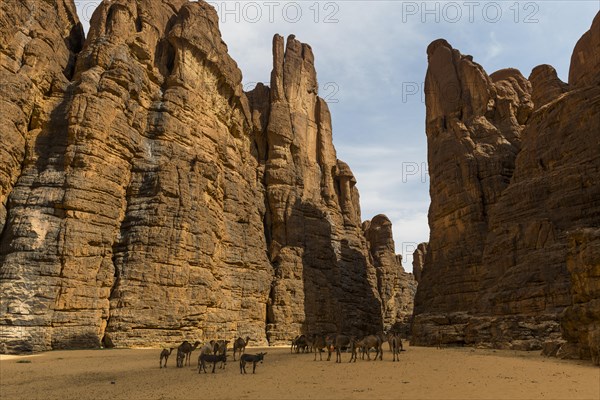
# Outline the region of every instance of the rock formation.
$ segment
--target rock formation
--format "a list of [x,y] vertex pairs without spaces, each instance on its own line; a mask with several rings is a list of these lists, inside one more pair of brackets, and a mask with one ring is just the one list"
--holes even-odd
[[[586,229],[600,225],[599,144],[600,121],[599,48],[600,13],[577,45],[573,56],[568,86],[559,81],[551,66],[536,67],[528,81],[516,70],[501,70],[489,76],[468,56],[462,55],[443,40],[434,41],[428,48],[429,66],[426,79],[427,127],[432,201],[429,214],[431,233],[425,273],[420,280],[415,302],[415,324],[412,330],[417,344],[432,344],[438,331],[448,343],[480,343],[502,348],[539,349],[545,339],[555,339],[561,336],[561,313],[574,301],[580,304],[569,307],[563,319],[563,336],[581,346],[583,356],[591,356],[585,337],[593,336],[600,317],[593,300],[598,278],[594,273],[595,236]],[[577,332],[568,320],[585,308],[590,310],[586,327]]]
[[425,265],[425,259],[428,249],[428,243],[427,242],[423,243],[420,243],[417,248],[413,253],[413,261],[412,263],[413,267],[413,271],[414,277],[417,282],[420,282],[423,272]]
[[1,116],[5,130],[0,147],[0,221],[3,225],[0,253],[0,283],[2,287],[0,337],[6,351],[13,352],[82,347],[175,345],[188,338],[193,340],[249,336],[259,344],[283,342],[301,332],[374,332],[382,328],[382,312],[376,272],[362,231],[357,183],[348,165],[338,159],[333,146],[331,120],[326,102],[318,96],[318,86],[311,47],[290,36],[285,47],[282,36],[274,36],[271,87],[259,85],[249,93],[242,92],[242,76],[221,38],[216,11],[206,3],[181,0],[117,0],[101,2],[92,17],[89,35],[85,39],[72,0],[29,2],[10,0],[1,3],[0,30]]
[[287,341],[289,335],[304,332],[368,331],[381,324],[380,301],[377,293],[375,271],[368,259],[366,242],[361,230],[359,200],[355,179],[348,165],[337,159],[332,142],[331,118],[326,102],[319,97],[313,54],[310,46],[300,43],[293,35],[288,38],[284,49],[284,39],[276,34],[273,40],[273,68],[269,90],[259,86],[250,98],[253,115],[266,116],[261,119],[259,137],[263,138],[260,163],[264,164],[267,212],[265,218],[268,252],[275,271],[267,322],[267,334],[271,343]]
[[372,263],[375,267],[377,276],[377,285],[382,305],[384,329],[408,333],[410,320],[413,312],[413,302],[416,289],[416,281],[412,274],[406,273],[402,265],[402,256],[395,254],[395,246],[393,238],[392,224],[386,215],[381,214],[376,216],[371,220],[363,222],[363,230],[368,242]]
[[563,348],[570,344],[576,346],[570,346],[572,353],[557,347],[557,352],[562,351],[566,355],[586,358],[590,356],[596,365],[600,365],[600,228],[588,228],[570,232],[568,246],[567,265],[571,279],[572,304],[563,311],[562,318],[562,329],[563,337],[567,342]]

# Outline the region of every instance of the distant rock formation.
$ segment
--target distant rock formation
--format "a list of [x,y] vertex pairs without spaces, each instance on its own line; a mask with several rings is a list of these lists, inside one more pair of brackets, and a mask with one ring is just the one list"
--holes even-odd
[[[550,66],[535,67],[528,81],[515,69],[501,70],[489,76],[468,56],[462,55],[443,40],[434,41],[428,48],[429,66],[426,79],[427,129],[432,201],[429,216],[431,235],[425,264],[427,272],[419,282],[415,303],[414,342],[420,344],[433,344],[437,332],[441,332],[445,342],[459,344],[482,344],[501,348],[540,349],[544,340],[562,336],[579,347],[583,357],[590,357],[588,338],[593,336],[600,317],[594,290],[599,284],[594,246],[597,237],[588,230],[600,226],[600,138],[600,77],[599,15],[574,49],[568,86],[561,82]],[[573,322],[584,309],[587,314],[576,329]]]
[[413,267],[413,271],[414,277],[417,282],[420,282],[423,272],[425,265],[425,259],[428,249],[428,243],[427,242],[423,243],[420,243],[417,248],[413,253],[413,261],[412,263]]
[[385,330],[403,331],[407,332],[413,311],[413,302],[416,289],[416,281],[412,274],[406,273],[402,265],[402,256],[395,253],[395,244],[393,239],[392,224],[387,216],[382,214],[375,216],[372,220],[363,222],[363,230],[369,245],[369,252],[377,274],[377,285],[382,304],[383,321]]
[[102,2],[94,13],[86,40],[72,0],[26,2],[9,0],[0,3],[0,94],[3,103],[0,114],[5,129],[0,146],[0,223],[2,227],[0,254],[0,283],[2,291],[0,340],[8,352],[101,346],[168,346],[182,341],[249,336],[258,344],[286,342],[298,333],[326,332],[367,333],[383,328],[382,310],[376,271],[361,226],[359,196],[351,169],[335,155],[328,105],[319,96],[312,49],[289,36],[286,47],[280,35],[273,39],[273,70],[270,88],[261,84],[246,94],[242,89],[242,75],[218,31],[218,15],[208,3],[182,0],[115,0]]

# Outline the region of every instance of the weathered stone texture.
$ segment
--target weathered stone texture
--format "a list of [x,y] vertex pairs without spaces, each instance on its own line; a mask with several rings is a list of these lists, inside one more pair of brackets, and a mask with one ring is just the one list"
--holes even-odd
[[600,16],[599,12],[595,17],[590,30],[585,33],[577,43],[572,54],[569,72],[569,85],[582,88],[590,86],[595,86],[600,84]]
[[[283,38],[277,34],[273,40],[273,67],[269,96],[270,104],[266,108],[264,96],[268,94],[258,86],[250,97],[253,111],[261,125],[266,149],[259,152],[264,158],[267,211],[266,220],[268,239],[269,256],[275,270],[267,329],[270,343],[286,342],[290,334],[305,332],[354,332],[376,330],[381,324],[380,301],[377,291],[375,271],[368,259],[366,242],[362,234],[358,193],[355,179],[349,167],[337,158],[332,142],[331,118],[326,102],[319,97],[313,54],[310,46],[297,41],[293,35],[288,37],[285,47]],[[260,117],[268,114],[268,120]]]
[[[65,137],[64,124],[54,124],[53,118],[66,119],[65,99],[68,95],[76,55],[83,43],[83,32],[72,1],[10,1],[0,3],[0,117],[2,128],[0,147],[0,224],[3,229],[0,258],[1,314],[10,313],[12,322],[2,327],[2,341],[10,348],[26,350],[47,344],[52,339],[44,327],[62,318],[48,311],[48,306],[54,303],[59,292],[68,296],[74,294],[61,284],[60,274],[67,273],[57,250],[65,251],[61,227],[64,210],[54,206],[63,199],[65,176]],[[101,275],[96,283],[96,271],[90,271],[95,281],[80,285],[79,292],[82,296],[98,297],[106,280]],[[93,306],[95,315],[89,318],[81,313],[86,325],[93,318],[100,320],[101,308],[108,308],[106,302]],[[36,328],[26,329],[22,326],[32,326]],[[86,302],[84,308],[94,300]],[[62,230],[70,228],[64,225]]]
[[[180,340],[188,334],[215,336],[235,333],[248,334],[264,342],[264,324],[272,271],[264,250],[262,187],[256,176],[257,163],[252,154],[251,124],[248,104],[241,86],[241,73],[229,55],[217,29],[217,13],[205,3],[138,1],[103,2],[94,13],[85,46],[79,54],[73,80],[64,99],[64,114],[54,114],[48,125],[49,142],[64,144],[56,149],[39,142],[40,158],[28,162],[13,194],[7,227],[3,239],[3,279],[9,291],[7,314],[14,315],[13,307],[36,308],[24,314],[40,314],[27,323],[44,332],[44,338],[34,349],[97,345],[105,334],[118,346],[147,345]],[[12,283],[22,267],[34,268],[27,280],[39,282],[45,301],[25,299]],[[23,236],[30,238],[31,229],[23,223],[40,224],[46,235],[33,237],[37,248],[22,248]],[[10,340],[27,340],[16,333],[24,330],[20,326]]]
[[546,64],[535,67],[528,78],[532,86],[532,100],[534,104],[534,108],[537,109],[558,98],[562,94],[568,91],[568,85],[560,80],[557,75],[556,70],[551,66]]
[[578,345],[579,356],[583,358],[591,358],[596,365],[600,365],[600,228],[589,228],[572,232],[569,236],[569,249],[567,259],[567,265],[571,279],[572,304],[564,310],[562,317],[562,327],[563,337],[570,343],[574,343]]
[[[427,87],[439,89],[427,91],[427,123],[432,202],[430,210],[431,239],[426,259],[426,272],[419,283],[415,304],[415,325],[413,331],[416,343],[433,344],[440,330],[447,343],[481,343],[493,346],[532,349],[541,347],[545,339],[559,339],[561,312],[582,292],[571,284],[575,275],[594,288],[596,277],[583,267],[574,267],[567,271],[568,254],[582,250],[576,245],[570,245],[569,233],[600,225],[600,136],[600,85],[590,77],[600,74],[594,60],[600,49],[593,44],[600,27],[600,18],[596,17],[591,33],[586,33],[576,48],[579,61],[572,65],[569,85],[560,82],[550,66],[539,66],[532,72],[533,100],[539,102],[531,114],[530,84],[514,70],[499,71],[486,80],[484,71],[473,65],[469,58],[452,51],[446,43],[430,45]],[[458,81],[469,88],[461,87],[460,110],[440,97],[440,89],[447,78],[446,70],[457,71]],[[570,322],[563,321],[563,332],[571,335],[569,340],[586,343],[583,337],[593,330],[598,317],[591,317],[578,340]],[[478,70],[476,75],[459,72]],[[587,303],[579,307],[595,307]]]
[[0,117],[3,122],[2,140],[0,144],[0,227],[5,226],[7,201],[20,174],[27,152],[36,152],[35,141],[49,115],[59,104],[73,71],[75,54],[80,50],[84,39],[82,26],[78,22],[75,8],[71,1],[56,1],[54,5],[48,2],[7,0],[0,4],[0,86],[1,99]]
[[393,239],[392,224],[387,216],[381,214],[368,221],[363,222],[363,230],[369,246],[369,253],[377,275],[377,286],[382,305],[383,322],[385,330],[407,331],[413,311],[414,296],[416,291],[416,282],[413,274],[406,273],[402,265],[402,256],[395,253],[395,244]]
[[[531,88],[527,80],[516,70],[499,71],[491,77],[469,56],[462,55],[445,41],[437,40],[428,47],[429,66],[425,83],[427,114],[428,160],[431,184],[430,193],[432,201],[429,212],[430,238],[426,262],[430,273],[423,276],[420,284],[426,289],[417,291],[416,314],[451,309],[461,312],[470,309],[481,288],[481,262],[490,209],[508,184],[514,169],[514,160],[519,150],[523,125],[532,107],[529,93]],[[436,289],[429,291],[431,285]]]
[[335,157],[328,106],[319,96],[311,48],[290,37],[286,49],[280,36],[274,38],[274,66],[271,88],[260,85],[247,94],[242,91],[242,76],[221,38],[216,11],[206,3],[181,0],[115,0],[102,2],[94,13],[86,43],[71,0],[1,3],[2,118],[6,131],[2,136],[0,182],[2,236],[0,254],[1,306],[0,311],[1,339],[8,352],[109,345],[124,346],[174,345],[184,339],[230,338],[249,335],[258,344],[287,340],[299,332],[370,332],[381,328],[381,310],[375,270],[369,260],[367,244],[361,229],[358,191],[350,168]]

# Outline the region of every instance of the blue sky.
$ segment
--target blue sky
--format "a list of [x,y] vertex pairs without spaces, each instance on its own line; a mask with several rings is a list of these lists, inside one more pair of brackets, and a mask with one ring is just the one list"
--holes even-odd
[[[490,74],[498,69],[510,67],[518,68],[526,78],[538,64],[552,64],[561,78],[566,82],[571,54],[576,42],[589,27],[600,6],[600,0],[572,1],[356,1],[267,1],[211,1],[220,14],[220,29],[231,54],[243,72],[245,89],[251,89],[255,82],[268,82],[272,66],[271,43],[273,34],[295,34],[298,39],[312,46],[320,85],[320,95],[328,101],[332,113],[334,142],[339,158],[347,162],[357,177],[364,220],[382,212],[392,220],[397,252],[403,254],[405,270],[412,270],[412,252],[418,243],[428,240],[429,183],[426,168],[427,154],[425,130],[425,109],[422,87],[427,67],[426,48],[431,41],[442,37],[464,54],[469,54]],[[98,0],[74,0],[85,29]]]

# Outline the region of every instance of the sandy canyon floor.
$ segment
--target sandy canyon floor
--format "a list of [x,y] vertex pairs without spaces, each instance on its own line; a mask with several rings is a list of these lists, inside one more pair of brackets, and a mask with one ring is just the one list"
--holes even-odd
[[386,347],[383,361],[360,361],[348,364],[350,354],[343,354],[343,364],[330,361],[313,361],[313,354],[290,354],[289,348],[248,348],[248,353],[267,351],[264,363],[257,366],[256,374],[240,375],[239,364],[230,359],[226,369],[199,375],[196,367],[198,351],[192,354],[192,367],[175,368],[175,351],[169,360],[168,368],[159,369],[159,349],[122,350],[55,351],[32,356],[0,356],[0,396],[2,400],[25,399],[318,399],[600,399],[600,369],[586,362],[551,359],[540,356],[538,352],[497,351],[466,348],[449,348],[441,349],[414,347],[405,347],[406,351],[401,353],[401,361],[393,363]]

